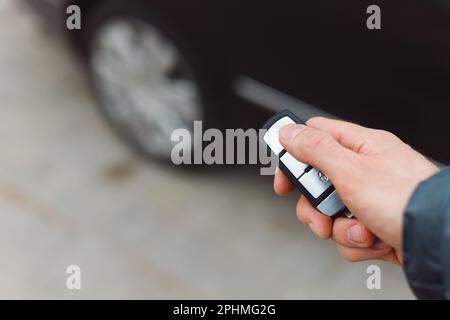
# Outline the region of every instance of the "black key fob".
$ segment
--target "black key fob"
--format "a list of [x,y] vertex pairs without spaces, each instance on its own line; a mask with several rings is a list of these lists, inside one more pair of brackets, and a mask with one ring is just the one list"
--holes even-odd
[[[288,110],[286,110],[277,114],[267,121],[262,128],[267,130],[264,136],[264,141],[275,155],[279,157],[279,168],[310,202],[315,208],[324,214],[331,217],[346,209],[333,185],[331,183],[326,175],[309,165],[298,161],[283,148],[279,141],[279,130],[284,126],[290,124],[305,124],[297,116]],[[351,218],[351,214],[347,211],[346,216]]]

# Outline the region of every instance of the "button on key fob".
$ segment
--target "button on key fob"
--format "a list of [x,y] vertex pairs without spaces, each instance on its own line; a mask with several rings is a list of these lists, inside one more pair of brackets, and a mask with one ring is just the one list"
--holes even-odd
[[[279,157],[279,168],[310,202],[314,207],[327,216],[333,216],[341,212],[346,210],[345,206],[342,202],[334,187],[331,183],[326,175],[314,168],[297,160],[283,148],[279,141],[279,132],[282,127],[289,124],[303,124],[303,122],[294,114],[287,109],[277,114],[267,121],[263,128],[267,130],[263,138],[265,142],[274,154]],[[347,211],[346,216],[351,218],[351,214]]]

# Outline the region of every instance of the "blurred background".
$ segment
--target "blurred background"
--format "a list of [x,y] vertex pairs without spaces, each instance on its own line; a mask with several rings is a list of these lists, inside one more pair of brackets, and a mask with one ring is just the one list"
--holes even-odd
[[[87,78],[85,64],[73,56],[75,49],[49,23],[43,23],[36,13],[13,0],[0,0],[0,253],[0,298],[146,298],[321,299],[412,299],[402,269],[377,261],[382,273],[381,290],[368,290],[366,284],[368,263],[351,264],[341,259],[331,241],[318,241],[295,217],[297,194],[281,199],[273,193],[271,177],[261,177],[254,168],[242,167],[184,169],[171,167],[160,160],[165,147],[153,149],[161,140],[155,140],[151,146],[146,146],[143,137],[157,130],[120,114],[114,109],[100,113],[99,105],[126,95],[127,90],[115,80],[125,79],[124,70],[115,70],[108,54],[131,50],[121,42],[131,40],[122,31],[103,30],[105,40],[94,41],[94,52],[89,61],[108,61]],[[171,71],[171,88],[154,85],[158,79],[139,78],[141,83],[148,81],[153,97],[141,91],[130,99],[137,99],[137,109],[150,98],[157,105],[166,100],[188,97],[191,108],[180,112],[185,117],[174,121],[188,121],[206,111],[194,106],[212,97],[197,97],[194,79],[204,71],[192,71],[187,61]],[[82,289],[70,291],[66,287],[66,267],[79,264],[82,272]],[[269,90],[275,97],[289,101],[307,115],[323,112],[308,104]],[[255,108],[255,101],[239,102],[234,98],[226,98],[220,102],[231,102],[234,108]],[[241,88],[248,98],[265,86],[247,82]],[[177,48],[168,43],[160,47],[164,57],[177,56]],[[158,100],[154,93],[165,89],[178,94]],[[117,6],[107,13],[98,13],[92,25],[100,24],[102,17],[118,11]],[[127,129],[113,130],[111,118]],[[162,110],[155,107],[149,117],[161,114]],[[123,66],[138,60],[138,55],[128,61],[121,61]],[[163,60],[156,68],[172,64],[170,60]],[[265,109],[261,118],[274,111]],[[214,112],[208,111],[208,119],[214,118]],[[129,146],[138,144],[139,152]]]

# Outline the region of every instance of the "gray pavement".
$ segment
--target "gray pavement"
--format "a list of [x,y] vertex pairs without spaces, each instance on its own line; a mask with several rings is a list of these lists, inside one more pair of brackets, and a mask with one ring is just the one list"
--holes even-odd
[[[274,196],[270,178],[260,176],[251,170],[236,169],[197,171],[175,170],[140,159],[112,132],[102,117],[80,71],[62,43],[40,32],[33,19],[13,6],[14,1],[0,0],[0,298],[272,298],[377,299],[412,298],[401,269],[379,262],[382,271],[381,290],[367,290],[366,285],[366,267],[372,263],[351,264],[341,259],[331,241],[319,241],[295,219],[295,197],[283,199]],[[82,271],[82,289],[70,291],[66,287],[66,266],[79,265]]]

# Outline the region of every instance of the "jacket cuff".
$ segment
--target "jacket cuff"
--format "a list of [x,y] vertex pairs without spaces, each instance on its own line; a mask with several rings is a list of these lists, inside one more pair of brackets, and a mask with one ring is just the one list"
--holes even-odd
[[403,246],[404,268],[409,284],[416,296],[420,299],[441,299],[445,297],[445,289],[444,278],[445,268],[442,259],[446,246],[445,242],[445,222],[447,213],[450,209],[450,169],[447,168],[423,182],[416,188],[409,202],[404,215],[403,230]]

